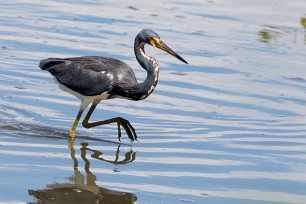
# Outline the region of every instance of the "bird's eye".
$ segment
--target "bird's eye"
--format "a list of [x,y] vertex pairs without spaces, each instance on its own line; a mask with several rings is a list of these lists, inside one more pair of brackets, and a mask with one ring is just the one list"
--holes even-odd
[[150,44],[152,45],[153,39],[151,36],[147,35],[147,38]]
[[147,36],[148,39],[150,44],[153,45],[154,43],[154,37],[150,36]]

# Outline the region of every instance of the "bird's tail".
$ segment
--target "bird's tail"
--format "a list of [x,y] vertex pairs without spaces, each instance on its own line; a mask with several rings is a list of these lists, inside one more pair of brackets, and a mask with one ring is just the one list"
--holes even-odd
[[50,58],[42,60],[41,59],[39,66],[42,70],[48,70],[48,68],[52,67],[52,66],[60,64],[65,63],[65,60],[60,58]]

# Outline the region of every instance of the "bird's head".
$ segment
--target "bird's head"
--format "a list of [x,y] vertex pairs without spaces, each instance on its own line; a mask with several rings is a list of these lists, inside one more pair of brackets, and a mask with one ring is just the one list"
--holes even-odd
[[160,49],[175,57],[176,58],[185,63],[187,64],[189,63],[185,60],[179,55],[170,48],[162,41],[157,33],[152,30],[148,29],[143,29],[138,35],[140,41],[143,42],[144,42]]

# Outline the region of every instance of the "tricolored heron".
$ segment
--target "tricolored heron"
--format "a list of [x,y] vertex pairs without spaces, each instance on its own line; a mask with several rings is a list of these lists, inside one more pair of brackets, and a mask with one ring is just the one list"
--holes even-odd
[[107,120],[89,123],[90,118],[97,105],[101,100],[118,98],[122,98],[136,101],[145,99],[152,93],[157,84],[159,73],[159,67],[156,59],[147,55],[144,49],[144,45],[148,44],[158,48],[166,52],[187,64],[187,62],[170,48],[162,41],[157,33],[149,29],[144,29],[136,36],[134,44],[134,52],[139,63],[147,72],[147,77],[142,83],[138,83],[132,69],[125,63],[116,59],[106,57],[94,56],[90,56],[66,58],[49,58],[41,61],[39,67],[43,70],[47,70],[54,76],[55,80],[63,90],[68,92],[81,99],[81,104],[76,118],[69,132],[69,136],[74,137],[76,128],[83,112],[90,103],[92,104],[82,123],[85,128],[91,128],[97,126],[116,122],[118,129],[118,136],[119,142],[121,136],[120,125],[125,129],[128,136],[132,141],[136,140],[137,136],[135,131],[131,124],[126,120],[120,117]]

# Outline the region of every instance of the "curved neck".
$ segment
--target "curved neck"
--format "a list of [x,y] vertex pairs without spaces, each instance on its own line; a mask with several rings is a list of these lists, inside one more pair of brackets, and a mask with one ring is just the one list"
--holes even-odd
[[137,37],[136,36],[134,46],[134,50],[136,57],[136,58],[139,63],[147,72],[147,78],[141,83],[138,86],[133,92],[131,95],[132,95],[134,100],[142,100],[149,96],[153,91],[157,85],[159,72],[159,67],[155,58],[149,56],[145,54],[144,47],[145,43],[140,43]]

